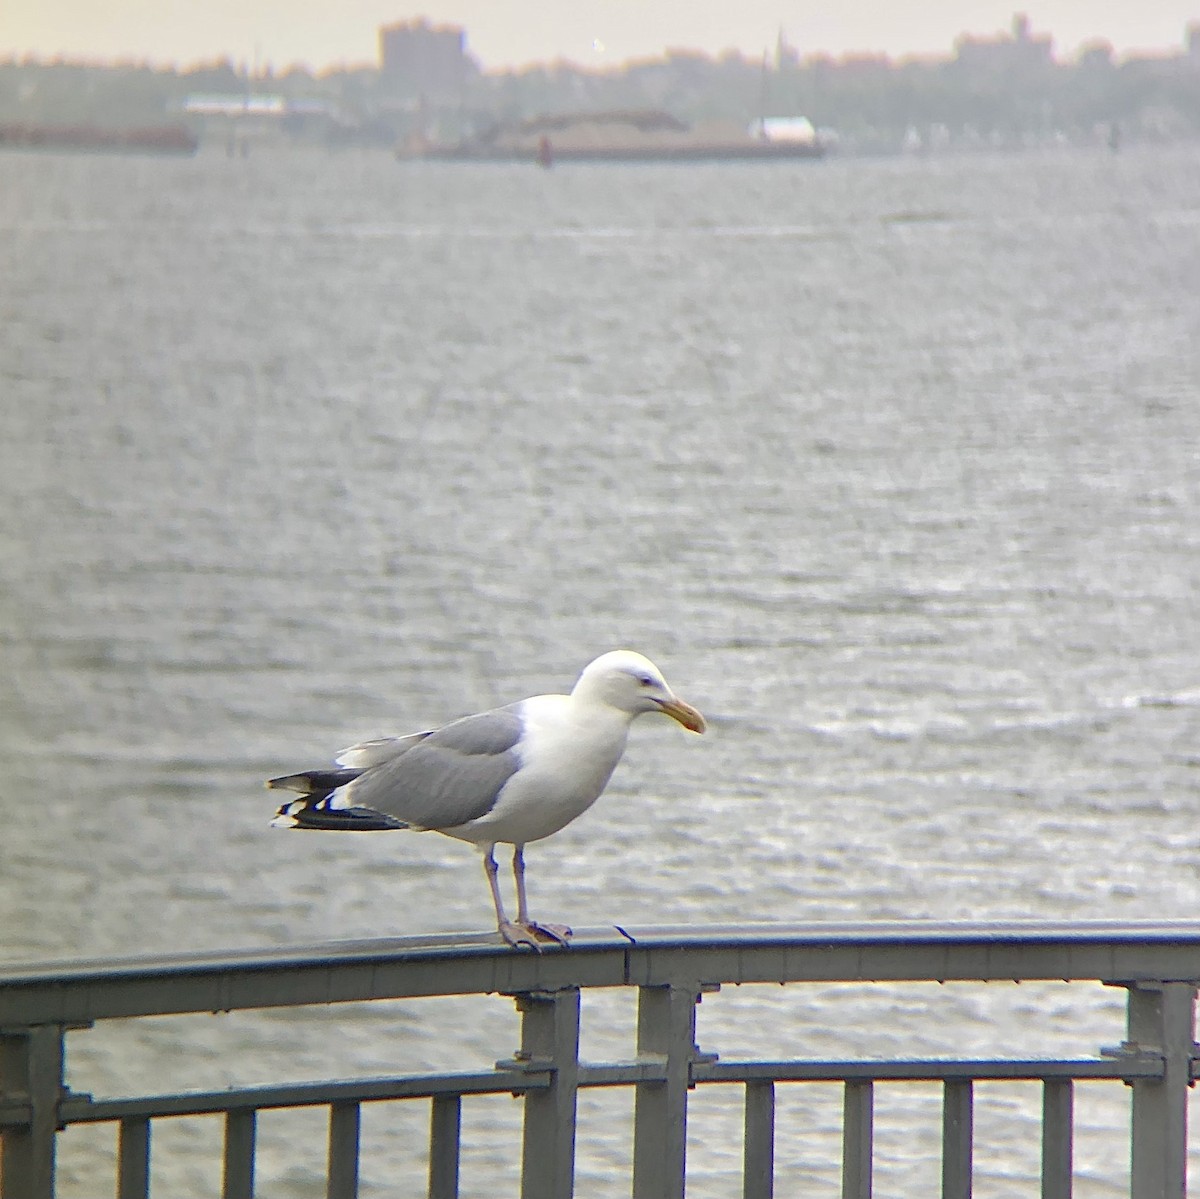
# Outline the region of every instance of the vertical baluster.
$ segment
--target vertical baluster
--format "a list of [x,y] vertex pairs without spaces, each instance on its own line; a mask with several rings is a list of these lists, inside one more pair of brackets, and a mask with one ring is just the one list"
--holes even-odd
[[58,1123],[58,1103],[63,1085],[64,1056],[63,1027],[56,1025],[37,1025],[0,1032],[0,1092],[11,1091],[28,1097],[31,1110],[30,1122],[27,1126],[5,1129],[0,1135],[0,1194],[5,1199],[53,1199],[55,1184],[55,1158]]
[[461,1095],[438,1095],[433,1098],[431,1108],[431,1120],[428,1199],[459,1199],[459,1181],[461,1129]]
[[872,1080],[846,1080],[844,1088],[843,1121],[843,1168],[842,1199],[871,1199],[873,1183],[873,1111],[874,1085]]
[[118,1142],[118,1199],[148,1199],[150,1166],[150,1119],[146,1117],[130,1117],[120,1120]]
[[972,1186],[973,1090],[971,1080],[947,1080],[944,1084],[943,1133],[943,1199],[970,1199]]
[[360,1130],[360,1104],[352,1102],[332,1104],[330,1112],[327,1195],[327,1199],[357,1199],[358,1186]]
[[519,1058],[531,1070],[543,1064],[551,1073],[549,1087],[532,1090],[525,1094],[521,1194],[523,1199],[570,1199],[574,1186],[580,999],[579,989],[571,988],[554,992],[519,995],[517,1005],[522,1015],[522,1042]]
[[695,1010],[700,990],[655,986],[639,987],[638,1024],[638,1059],[664,1064],[666,1077],[663,1081],[641,1082],[636,1085],[633,1179],[633,1199],[684,1199],[686,1166],[687,1098],[695,1040]]
[[745,1116],[744,1139],[743,1199],[772,1199],[774,1191],[775,1086],[772,1080],[747,1082],[745,1088]]
[[225,1123],[224,1165],[222,1199],[253,1199],[257,1114],[254,1108],[227,1112]]
[[1128,985],[1128,1045],[1133,1052],[1161,1055],[1164,1071],[1161,1079],[1139,1079],[1132,1082],[1131,1193],[1134,1199],[1162,1199],[1185,1194],[1187,1186],[1187,1116],[1194,1036],[1196,989],[1190,982],[1139,982]]
[[1069,1079],[1046,1079],[1043,1084],[1043,1098],[1041,1192],[1042,1199],[1071,1199],[1072,1191],[1073,1140],[1073,1081]]

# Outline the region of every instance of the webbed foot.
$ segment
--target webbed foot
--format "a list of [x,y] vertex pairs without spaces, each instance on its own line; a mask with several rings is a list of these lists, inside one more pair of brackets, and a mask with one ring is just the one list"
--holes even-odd
[[523,922],[504,921],[498,926],[500,934],[507,944],[515,948],[528,948],[538,952],[542,952],[542,943],[551,943],[566,947],[572,931],[568,926],[549,924],[539,924],[531,921]]

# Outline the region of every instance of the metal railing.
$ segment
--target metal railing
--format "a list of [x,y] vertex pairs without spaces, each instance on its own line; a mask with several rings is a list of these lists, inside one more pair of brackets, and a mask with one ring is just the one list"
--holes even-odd
[[[191,1113],[225,1116],[223,1197],[246,1199],[254,1194],[257,1116],[266,1109],[328,1107],[327,1195],[332,1199],[353,1199],[358,1193],[361,1104],[422,1098],[430,1101],[428,1194],[435,1199],[458,1196],[463,1098],[504,1092],[523,1097],[524,1121],[520,1192],[523,1199],[564,1199],[574,1191],[576,1100],[580,1087],[633,1087],[632,1193],[635,1199],[682,1199],[686,1187],[688,1092],[700,1085],[732,1082],[744,1086],[743,1196],[767,1199],[774,1194],[776,1089],[782,1083],[823,1081],[843,1084],[842,1195],[849,1199],[871,1196],[876,1086],[899,1080],[927,1080],[942,1085],[942,1195],[962,1199],[972,1194],[974,1083],[987,1080],[1033,1080],[1042,1082],[1041,1183],[1043,1199],[1065,1199],[1073,1193],[1073,1084],[1080,1080],[1118,1080],[1131,1090],[1130,1192],[1134,1199],[1178,1199],[1186,1193],[1188,1092],[1195,1072],[1194,1013],[1200,970],[1200,923],[905,923],[613,930],[578,935],[570,947],[536,954],[465,936],[396,939],[255,951],[0,968],[0,1199],[53,1199],[57,1134],[73,1124],[113,1121],[118,1128],[116,1193],[120,1199],[148,1197],[152,1121]],[[521,1049],[491,1070],[105,1099],[73,1092],[66,1086],[65,1032],[120,1018],[417,997],[489,994],[515,997],[521,1017]],[[696,1007],[701,995],[725,984],[873,983],[1030,980],[1099,981],[1127,990],[1128,1039],[1119,1047],[1082,1060],[1031,1060],[723,1061],[696,1045]],[[581,989],[637,988],[636,1055],[629,1061],[586,1063],[579,1059]]]

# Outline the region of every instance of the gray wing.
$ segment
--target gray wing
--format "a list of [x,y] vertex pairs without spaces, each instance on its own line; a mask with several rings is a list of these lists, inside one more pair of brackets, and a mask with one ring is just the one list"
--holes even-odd
[[417,829],[449,829],[490,812],[501,789],[518,769],[521,762],[515,749],[523,730],[519,703],[458,720],[434,731],[365,772],[340,791],[339,799],[347,806],[368,808],[404,821]]
[[414,745],[431,735],[434,729],[398,737],[381,738],[355,744],[341,751],[334,761],[340,766],[362,770],[366,770],[380,765],[408,751]]

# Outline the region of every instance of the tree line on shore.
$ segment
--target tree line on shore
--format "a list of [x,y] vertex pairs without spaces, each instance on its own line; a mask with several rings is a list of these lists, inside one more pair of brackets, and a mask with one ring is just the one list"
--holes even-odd
[[196,94],[273,94],[294,106],[294,119],[283,130],[301,138],[389,145],[417,131],[446,139],[547,113],[656,109],[693,123],[733,120],[747,125],[762,116],[802,115],[835,135],[843,148],[867,150],[1091,141],[1097,138],[1164,141],[1200,137],[1200,37],[1187,52],[1118,60],[1103,42],[1088,47],[1071,63],[1013,52],[1022,44],[1005,38],[968,54],[936,59],[893,60],[875,56],[802,58],[784,46],[759,62],[733,51],[716,57],[682,51],[601,71],[562,62],[503,72],[485,72],[472,65],[452,91],[433,96],[410,96],[373,66],[340,66],[316,74],[302,67],[251,72],[227,60],[181,68],[138,63],[96,63],[29,59],[0,61],[0,123],[135,125],[186,119],[185,101]]

